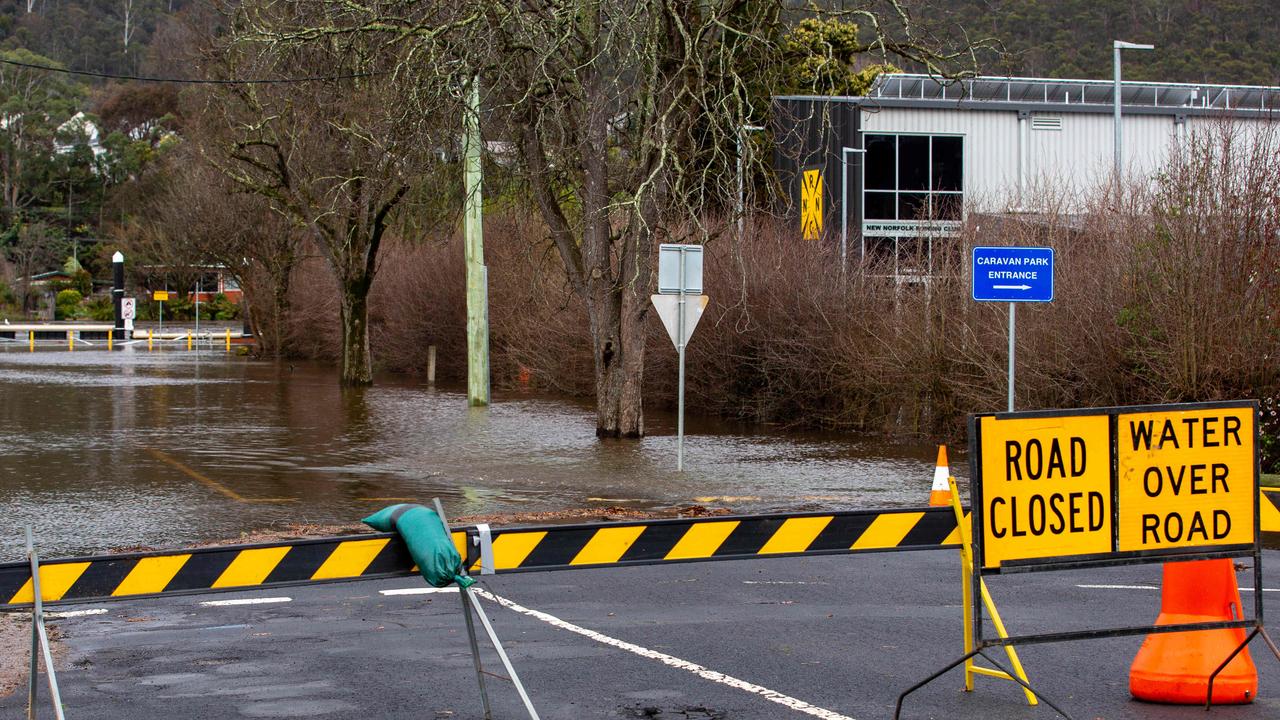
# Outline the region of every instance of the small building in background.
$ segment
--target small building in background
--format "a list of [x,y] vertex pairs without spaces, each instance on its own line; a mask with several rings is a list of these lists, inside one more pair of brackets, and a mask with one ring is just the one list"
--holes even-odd
[[[1114,85],[1111,81],[984,77],[952,82],[920,74],[884,74],[864,97],[774,97],[772,128],[775,140],[774,166],[786,197],[786,212],[799,237],[843,247],[849,268],[876,259],[899,282],[923,281],[937,272],[934,260],[940,245],[959,234],[965,219],[975,214],[1020,216],[1042,212],[1041,200],[1054,197],[1057,211],[1080,211],[1088,195],[1112,180],[1114,163]],[[1131,180],[1152,176],[1194,133],[1229,119],[1248,132],[1280,118],[1280,87],[1124,82],[1121,91],[1124,177]]]

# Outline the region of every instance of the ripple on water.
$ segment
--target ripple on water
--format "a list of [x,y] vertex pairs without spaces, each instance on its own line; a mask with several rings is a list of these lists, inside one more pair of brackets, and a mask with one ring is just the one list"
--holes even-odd
[[[646,414],[651,435],[635,442],[601,442],[594,435],[594,411],[580,403],[545,397],[498,397],[490,409],[470,409],[461,393],[427,388],[411,377],[381,377],[373,388],[342,391],[329,368],[304,363],[287,366],[212,353],[138,352],[0,352],[0,514],[12,529],[32,522],[45,554],[84,553],[126,546],[168,546],[237,536],[243,531],[291,523],[348,523],[393,500],[443,498],[454,515],[550,510],[588,505],[623,504],[647,508],[701,504],[727,506],[741,512],[921,504],[929,494],[934,447],[901,447],[832,434],[803,434],[734,427],[690,417],[685,473],[675,473],[674,418],[656,411]],[[21,532],[0,532],[0,561],[20,557]]]

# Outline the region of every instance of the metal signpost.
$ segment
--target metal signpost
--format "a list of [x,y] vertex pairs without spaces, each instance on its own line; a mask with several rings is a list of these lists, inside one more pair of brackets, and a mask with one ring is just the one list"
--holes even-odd
[[1016,314],[1015,307],[1018,302],[1051,302],[1053,298],[1053,270],[1054,252],[1052,248],[1023,247],[974,247],[972,254],[972,298],[980,302],[1007,302],[1009,306],[1008,380],[1008,412],[1014,411]]
[[163,302],[168,301],[169,299],[169,293],[166,289],[165,291],[153,291],[153,300],[157,302],[158,308],[158,331],[162,333],[163,331]]
[[[848,153],[865,154],[866,150],[862,148],[841,147],[841,235],[840,243],[841,277],[843,278],[847,271],[847,246],[848,224],[848,205],[849,201],[848,184]],[[864,259],[865,253],[861,253],[860,260]]]
[[659,294],[650,297],[677,350],[679,357],[677,443],[677,471],[683,471],[684,400],[685,388],[685,348],[708,302],[708,297],[702,294],[702,247],[698,245],[661,244],[659,258]]
[[128,339],[132,337],[134,327],[133,323],[136,318],[136,310],[137,302],[136,298],[121,298],[121,313],[124,329],[124,339]]

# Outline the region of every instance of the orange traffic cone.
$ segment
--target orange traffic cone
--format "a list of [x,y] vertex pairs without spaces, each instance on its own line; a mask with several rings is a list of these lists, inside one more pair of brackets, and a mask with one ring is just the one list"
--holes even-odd
[[929,502],[929,506],[945,506],[950,504],[951,500],[948,479],[950,475],[945,445],[939,445],[938,453]]
[[[1148,635],[1130,668],[1130,691],[1136,699],[1169,704],[1203,704],[1207,699],[1209,675],[1245,640],[1245,629],[1239,628]],[[1243,617],[1240,595],[1231,559],[1165,563],[1163,570],[1162,607],[1156,625],[1164,625],[1235,620]],[[1246,648],[1214,679],[1212,704],[1242,704],[1252,702],[1258,690],[1257,670]]]

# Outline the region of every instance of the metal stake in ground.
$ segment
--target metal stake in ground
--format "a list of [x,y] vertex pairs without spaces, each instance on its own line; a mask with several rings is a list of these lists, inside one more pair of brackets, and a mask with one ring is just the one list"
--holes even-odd
[[55,717],[59,720],[65,720],[47,632],[44,622],[42,593],[38,557],[34,548],[31,529],[29,525],[25,527],[26,546],[31,572],[33,599],[32,645],[29,684],[28,720],[36,720],[36,692],[39,655],[43,655]]
[[[470,595],[469,588],[459,585],[459,592],[462,602],[474,663],[481,692],[486,720],[491,720],[491,710],[483,675],[483,670],[479,654],[479,649],[470,613],[473,609],[480,620],[527,711],[532,720],[540,719],[529,697],[480,603]],[[446,536],[452,537],[451,530],[439,499],[434,497],[433,502],[436,512],[444,526]],[[461,569],[463,576],[467,574],[465,562]]]

